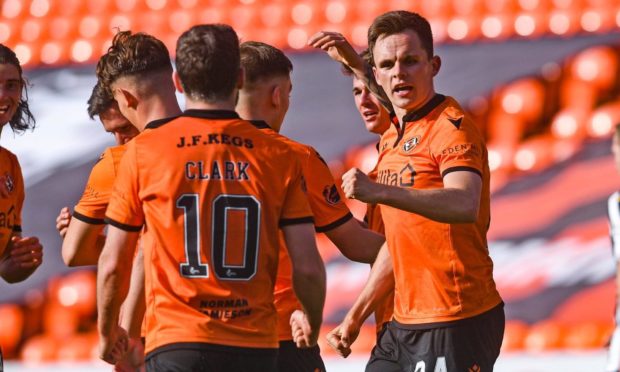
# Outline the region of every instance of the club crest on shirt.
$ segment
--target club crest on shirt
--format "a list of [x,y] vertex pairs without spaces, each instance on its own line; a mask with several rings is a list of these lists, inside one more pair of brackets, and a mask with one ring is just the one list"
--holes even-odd
[[340,202],[341,199],[336,186],[334,183],[333,185],[329,186],[325,186],[324,190],[323,191],[323,195],[325,199],[328,204],[334,205]]
[[406,140],[403,144],[403,151],[405,152],[409,152],[415,148],[419,142],[420,141],[420,137],[418,136]]
[[14,182],[11,176],[7,173],[5,173],[5,185],[8,192],[12,192],[14,189]]

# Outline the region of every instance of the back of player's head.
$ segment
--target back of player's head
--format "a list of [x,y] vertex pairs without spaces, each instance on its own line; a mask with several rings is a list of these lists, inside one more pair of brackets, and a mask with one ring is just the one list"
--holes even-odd
[[412,12],[400,10],[401,11],[391,11],[378,16],[373,22],[368,31],[368,48],[372,53],[376,42],[379,38],[411,30],[417,34],[425,51],[429,59],[434,56],[432,31],[429,22],[419,14]]
[[13,50],[2,44],[0,44],[0,64],[7,64],[12,65],[18,70],[21,87],[20,88],[20,97],[17,109],[9,121],[10,126],[14,132],[19,133],[25,131],[25,130],[34,128],[35,124],[35,119],[29,108],[28,102],[27,83],[23,76],[23,71],[21,66],[19,60]]
[[90,97],[87,102],[88,106],[87,110],[90,118],[94,120],[94,116],[99,116],[105,111],[112,107],[115,102],[114,98],[109,90],[104,87],[100,82],[98,82],[94,87]]
[[176,52],[176,68],[179,79],[185,94],[193,99],[207,101],[218,101],[230,99],[237,85],[239,77],[240,65],[239,38],[231,26],[221,24],[196,25],[183,33],[177,41]]
[[275,77],[288,77],[290,73],[293,69],[293,65],[289,59],[281,50],[263,42],[252,41],[248,41],[240,44],[240,56],[241,66],[244,70],[245,76],[245,84],[251,85],[265,79],[269,79]]
[[132,34],[131,31],[123,31],[116,34],[108,51],[100,59],[97,65],[96,71],[98,79],[104,87],[108,88],[118,79],[122,77],[133,77],[142,78],[154,72],[163,72],[172,73],[172,67],[169,52],[163,42],[152,36],[144,33],[138,33]]

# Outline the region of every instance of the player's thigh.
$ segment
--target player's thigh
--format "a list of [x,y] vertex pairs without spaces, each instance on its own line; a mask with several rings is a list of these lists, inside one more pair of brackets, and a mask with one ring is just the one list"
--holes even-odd
[[147,357],[145,364],[147,372],[171,372],[194,371],[199,372],[206,371],[210,371],[209,366],[204,364],[204,355],[205,351],[186,349],[175,349],[173,350],[161,351]]
[[[278,372],[277,365],[277,352],[267,352],[269,353],[259,354],[255,353],[234,355],[235,356],[228,355],[226,364],[227,368],[222,370],[222,372],[230,372],[234,371],[243,372]],[[231,360],[234,360],[234,363],[231,367]]]
[[397,331],[389,321],[382,329],[377,336],[377,343],[372,349],[370,358],[365,368],[365,372],[399,372],[403,371],[398,360],[400,355]]
[[326,369],[320,354],[320,348],[317,346],[310,348],[305,348],[301,349],[296,346],[293,341],[281,341],[278,356],[278,371],[281,372],[293,371],[298,372],[324,372]]
[[441,329],[436,336],[441,338],[435,338],[435,347],[439,348],[436,354],[443,354],[448,371],[453,370],[492,371],[500,352],[505,325],[503,307],[498,309],[494,309],[484,315],[462,325]]
[[207,350],[177,349],[159,352],[147,358],[146,363],[146,370],[156,372],[183,372],[187,371],[200,372],[277,372],[277,352],[275,349],[265,352],[261,352],[251,349],[235,348],[240,350],[233,351],[223,350]]

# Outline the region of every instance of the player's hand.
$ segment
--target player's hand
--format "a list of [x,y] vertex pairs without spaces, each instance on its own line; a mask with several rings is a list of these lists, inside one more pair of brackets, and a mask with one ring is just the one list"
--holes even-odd
[[9,189],[7,185],[7,177],[5,176],[1,176],[0,174],[0,198],[8,198],[9,196]]
[[308,43],[309,46],[326,51],[329,56],[335,61],[342,63],[352,68],[362,68],[364,65],[364,61],[353,48],[344,36],[338,32],[320,31],[309,38]]
[[16,272],[25,269],[33,269],[42,264],[43,248],[37,237],[25,237],[13,236],[9,245],[9,253],[4,264],[7,271]]
[[108,335],[100,334],[99,343],[99,355],[101,359],[111,364],[116,364],[127,352],[129,344],[127,332],[119,326],[115,326]]
[[377,188],[377,183],[371,180],[367,175],[357,168],[353,168],[342,175],[342,190],[347,198],[359,200],[366,203],[375,203],[376,201],[378,189]]
[[68,207],[63,207],[65,208],[62,208],[59,214],[56,219],[56,228],[59,233],[59,234],[63,240],[65,236],[72,216]]
[[125,354],[116,363],[114,367],[114,372],[134,372],[138,371],[142,372],[145,371],[145,365],[144,346],[139,338],[128,338],[128,348]]
[[340,355],[345,358],[349,356],[351,352],[351,345],[354,343],[358,336],[360,331],[360,326],[346,317],[345,320],[337,327],[328,333],[326,337],[328,344]]
[[292,330],[293,340],[298,348],[307,348],[315,346],[317,343],[319,333],[319,329],[313,329],[310,324],[305,313],[300,310],[296,310],[291,314],[290,321],[291,328]]

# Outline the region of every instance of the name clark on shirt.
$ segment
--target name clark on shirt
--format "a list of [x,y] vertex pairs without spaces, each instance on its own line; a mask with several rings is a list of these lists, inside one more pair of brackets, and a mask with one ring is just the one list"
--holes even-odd
[[221,161],[215,160],[211,162],[199,161],[188,161],[185,165],[185,177],[189,180],[214,180],[237,181],[244,181],[250,178],[247,172],[250,165],[250,162]]

